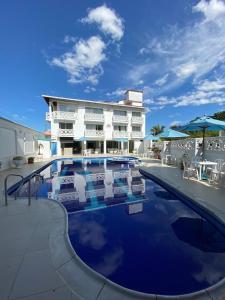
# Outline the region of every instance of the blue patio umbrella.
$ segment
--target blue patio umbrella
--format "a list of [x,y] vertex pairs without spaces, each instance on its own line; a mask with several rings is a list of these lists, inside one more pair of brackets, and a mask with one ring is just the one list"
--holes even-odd
[[189,136],[189,135],[178,131],[171,129],[169,129],[165,131],[158,135],[156,135],[160,138],[184,138]]
[[155,141],[159,140],[159,137],[158,136],[150,135],[152,134],[145,136],[144,139],[146,141],[150,141],[155,140]]
[[225,122],[211,118],[212,117],[202,116],[204,117],[200,117],[195,120],[191,122],[186,125],[179,127],[179,130],[192,131],[200,131],[200,129],[203,133],[203,134],[202,155],[204,159],[205,140],[205,134],[206,130],[214,131],[225,130]]

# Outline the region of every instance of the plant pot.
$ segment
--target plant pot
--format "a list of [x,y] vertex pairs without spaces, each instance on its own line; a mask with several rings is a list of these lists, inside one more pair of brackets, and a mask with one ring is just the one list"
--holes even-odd
[[23,160],[20,159],[16,160],[18,159],[14,159],[13,162],[14,163],[16,168],[20,168],[23,164]]
[[34,157],[29,157],[28,160],[28,164],[33,164],[34,162]]

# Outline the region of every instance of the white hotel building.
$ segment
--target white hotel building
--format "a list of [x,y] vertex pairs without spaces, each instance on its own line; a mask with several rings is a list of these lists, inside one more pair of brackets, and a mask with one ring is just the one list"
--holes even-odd
[[51,128],[51,137],[52,141],[51,146],[53,155],[68,155],[79,154],[84,152],[101,153],[118,153],[121,151],[124,153],[133,153],[133,151],[139,151],[145,134],[145,109],[143,106],[143,91],[129,90],[125,94],[125,99],[117,103],[111,102],[96,102],[92,101],[66,98],[44,95],[43,96],[48,105],[49,110],[46,114],[46,120],[50,122]]

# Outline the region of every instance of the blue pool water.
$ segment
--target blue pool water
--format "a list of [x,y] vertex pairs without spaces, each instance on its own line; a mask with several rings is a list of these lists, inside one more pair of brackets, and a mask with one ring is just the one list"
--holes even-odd
[[[131,164],[113,164],[105,159],[93,159],[71,160],[56,160],[41,173],[44,177],[44,181],[32,184],[33,195],[52,198],[63,203],[68,212],[69,232],[71,243],[79,257],[90,267],[112,281],[124,287],[141,292],[166,295],[176,295],[194,292],[208,287],[216,283],[225,277],[225,237],[208,221],[185,204],[177,197],[153,181],[141,175],[138,170]],[[26,195],[27,191],[26,186],[20,191],[21,196]]]

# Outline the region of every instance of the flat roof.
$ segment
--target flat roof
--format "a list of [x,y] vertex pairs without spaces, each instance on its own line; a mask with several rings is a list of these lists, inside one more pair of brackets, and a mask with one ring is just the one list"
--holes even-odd
[[18,125],[27,129],[34,131],[39,134],[42,134],[44,137],[44,133],[42,132],[27,126],[17,122],[11,120],[4,117],[0,116],[0,120],[6,121],[13,124]]
[[[121,104],[113,102],[96,101],[88,100],[77,99],[61,97],[57,96],[46,95],[42,95],[42,96],[45,100],[48,105],[49,103],[49,101],[52,100],[56,100],[68,102],[75,102],[82,103],[97,104],[109,106],[115,106],[120,107],[133,108],[143,110],[146,108],[142,106],[141,107],[129,105]],[[125,101],[127,100],[125,99],[124,99]],[[122,101],[124,100],[119,100]]]

